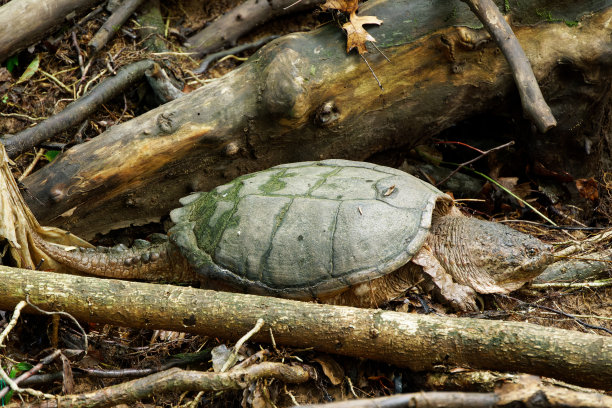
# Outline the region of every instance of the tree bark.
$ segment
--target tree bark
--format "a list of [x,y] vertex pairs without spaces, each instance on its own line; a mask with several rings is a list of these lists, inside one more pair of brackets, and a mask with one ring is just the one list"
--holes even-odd
[[[357,55],[345,53],[345,38],[338,28],[329,26],[310,33],[290,35],[268,44],[239,69],[181,98],[108,130],[92,141],[75,147],[24,181],[31,194],[25,199],[42,222],[60,226],[85,237],[114,228],[154,221],[178,205],[177,199],[193,191],[207,190],[241,174],[284,162],[333,158],[363,160],[380,151],[391,148],[414,146],[465,119],[491,109],[521,111],[518,101],[506,97],[515,89],[510,68],[492,43],[477,52],[462,49],[467,40],[475,46],[483,35],[469,28],[449,26],[479,24],[466,5],[456,0],[433,5],[427,0],[371,1],[360,11],[384,19],[384,25],[369,30],[393,63],[374,52],[366,57],[384,85],[382,92],[365,64]],[[558,127],[532,143],[576,143],[576,121],[586,121],[589,113],[610,89],[612,61],[609,40],[612,27],[605,23],[612,14],[610,7],[582,19],[578,27],[559,22],[515,27],[515,31],[531,63],[556,116],[561,119]],[[556,2],[541,0],[513,10],[516,20],[531,23],[537,7],[556,10]],[[577,163],[588,172],[598,173],[597,161],[580,150],[571,149]],[[555,83],[558,71],[569,68],[580,73],[572,82]],[[578,16],[575,3],[562,3],[562,15]],[[593,0],[580,5],[582,11],[612,5]],[[589,133],[579,138],[594,137]]]
[[0,63],[11,55],[23,49],[41,39],[51,30],[56,29],[61,22],[77,11],[91,6],[99,2],[95,0],[13,0],[0,7]]
[[251,329],[260,317],[265,321],[265,327],[252,337],[254,341],[271,342],[270,329],[277,344],[299,347],[313,347],[318,351],[368,358],[406,367],[416,371],[431,370],[437,365],[466,366],[477,369],[526,372],[591,387],[612,390],[612,338],[516,322],[487,321],[474,319],[441,317],[327,305],[166,285],[160,285],[39,272],[0,266],[0,309],[8,310],[25,298],[42,309],[64,311],[82,320],[132,327],[181,331],[235,340]]

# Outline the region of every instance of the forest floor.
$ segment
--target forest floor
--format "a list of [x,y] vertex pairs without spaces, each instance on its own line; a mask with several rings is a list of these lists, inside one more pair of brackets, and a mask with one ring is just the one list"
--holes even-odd
[[[23,51],[0,67],[0,114],[0,134],[14,134],[60,111],[74,99],[71,84],[81,82],[88,89],[111,74],[111,70],[145,58],[160,60],[166,57],[143,50],[136,34],[138,27],[134,18],[128,21],[102,52],[106,55],[95,61],[83,79],[79,55],[107,17],[108,11],[102,12],[80,26],[68,25],[34,48],[33,52]],[[424,375],[384,364],[359,359],[326,355],[313,351],[249,344],[241,350],[245,357],[267,347],[271,361],[296,360],[312,365],[319,372],[318,380],[301,385],[287,385],[271,380],[242,391],[212,392],[200,397],[200,406],[249,406],[291,406],[294,399],[302,403],[314,403],[348,398],[381,396],[435,388],[433,374]],[[72,363],[74,382],[72,393],[83,393],[123,381],[121,370],[159,367],[171,358],[189,353],[203,360],[193,366],[205,371],[210,369],[210,351],[224,342],[220,339],[191,335],[90,324],[86,328],[89,338],[88,356]],[[482,313],[470,317],[519,321],[609,336],[612,329],[612,286],[534,289],[528,286],[506,297],[489,295],[481,297]],[[510,155],[491,156],[476,163],[474,168],[486,174],[495,174],[525,201],[505,197],[490,183],[479,181],[481,189],[473,195],[457,197],[467,213],[494,220],[527,220],[510,224],[545,241],[554,243],[583,239],[596,232],[575,230],[563,231],[544,227],[541,219],[529,212],[523,203],[528,202],[552,218],[550,206],[543,197],[543,188],[526,174],[519,145]],[[162,2],[162,14],[167,24],[166,46],[174,53],[170,69],[184,84],[183,92],[188,92],[231,71],[255,50],[247,51],[215,63],[203,74],[193,74],[199,63],[181,50],[182,41],[218,16],[239,4],[239,0]],[[80,129],[67,131],[42,146],[15,158],[14,176],[19,179],[43,166],[63,150],[96,137],[109,127],[136,117],[152,107],[143,86],[116,99],[94,113]],[[54,325],[49,317],[28,315],[23,317],[3,352],[16,363],[35,364],[53,345],[70,348],[71,339],[79,335],[72,323],[62,321],[58,334],[53,335]],[[479,143],[477,139],[487,134],[486,127],[508,125],[487,123],[488,118],[473,119],[440,136],[427,148],[447,162],[464,162],[473,156],[473,150],[462,145],[469,144],[485,150],[512,138],[512,129],[500,138]],[[302,12],[263,24],[238,42],[248,43],[273,34],[278,35],[313,29],[323,24],[337,24],[330,13]],[[164,222],[132,227],[97,236],[93,243],[99,245],[131,244],[135,239],[166,230],[170,220]],[[445,314],[449,311],[424,294],[415,291],[384,306],[388,309],[423,314],[423,303],[429,303],[437,313]],[[394,150],[372,157],[373,162],[402,168],[418,162],[422,152]],[[589,219],[581,219],[580,210],[570,216],[589,226],[608,226],[610,210],[593,198],[590,203]],[[185,406],[197,396],[191,394],[165,395],[136,406]],[[84,374],[83,368],[104,370],[119,370],[116,378],[103,378]],[[65,384],[57,380],[35,387],[49,393],[59,393]],[[27,77],[27,68],[35,58],[39,59],[38,68]],[[471,369],[458,367],[446,374],[460,376]],[[490,389],[494,381],[481,386],[472,384],[472,390]],[[62,371],[61,366],[51,365],[46,372]],[[572,207],[561,202],[557,208],[570,211]],[[74,37],[80,45],[81,51],[76,50]],[[457,384],[456,389],[466,390],[465,385]],[[5,312],[1,315],[7,321],[9,313]],[[612,182],[607,191],[612,193]],[[25,73],[26,79],[18,81]]]

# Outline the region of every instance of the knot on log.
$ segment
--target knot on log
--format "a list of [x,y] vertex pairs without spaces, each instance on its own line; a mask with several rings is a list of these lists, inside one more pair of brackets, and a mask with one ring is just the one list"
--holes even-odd
[[340,117],[340,111],[338,107],[334,101],[326,101],[318,108],[315,117],[316,123],[321,126],[326,127],[331,125],[337,121]]
[[306,114],[310,106],[307,99],[307,90],[305,86],[308,65],[302,56],[293,49],[287,48],[278,52],[270,62],[264,71],[265,85],[263,92],[263,104],[268,113],[274,116],[294,119],[303,118]]
[[163,112],[158,115],[157,119],[157,123],[158,127],[162,133],[168,134],[172,134],[175,130],[176,125],[173,123],[173,119],[174,113],[172,112]]

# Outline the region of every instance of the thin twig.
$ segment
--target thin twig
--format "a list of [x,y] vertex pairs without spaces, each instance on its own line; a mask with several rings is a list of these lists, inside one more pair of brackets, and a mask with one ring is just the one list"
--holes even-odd
[[63,89],[65,91],[71,95],[73,95],[73,90],[72,90],[62,82],[53,75],[41,69],[37,70],[45,76],[50,79]]
[[32,171],[42,156],[44,155],[45,151],[44,149],[39,149],[36,155],[32,161],[24,171],[18,179],[18,182],[22,182]]
[[76,36],[76,32],[74,30],[71,32],[71,36],[72,40],[77,52],[79,65],[81,70],[82,78],[85,74],[85,68],[83,64],[83,55]]
[[199,67],[193,71],[198,74],[206,72],[211,63],[217,60],[221,62],[220,58],[227,56],[236,54],[250,49],[259,48],[269,42],[279,37],[278,35],[272,35],[260,39],[256,41],[246,44],[242,44],[238,46],[211,54],[207,55],[202,61]]
[[558,225],[526,201],[522,199],[515,194],[510,190],[492,178],[481,172],[471,169],[474,173],[479,175],[484,178],[493,183],[499,188],[505,191],[505,192],[524,204],[538,215],[556,227]]
[[[8,386],[12,390],[16,392],[25,392],[31,395],[35,396],[39,398],[43,397],[48,398],[53,398],[53,396],[49,394],[45,394],[39,391],[28,388],[23,389],[19,387],[17,383],[12,379],[8,375],[0,365],[0,376]],[[0,346],[1,346],[5,338],[15,326],[20,315],[21,311],[26,305],[26,301],[20,301],[16,306],[13,312],[13,315],[10,322],[0,335]]]
[[295,2],[283,8],[283,10],[286,10],[294,6],[302,1],[303,0],[296,0]]
[[586,282],[556,282],[536,283],[532,283],[529,287],[533,289],[538,289],[561,288],[598,288],[612,286],[612,279],[603,279],[598,281]]
[[[53,353],[43,359],[29,370],[18,377],[14,380],[14,384],[19,384],[27,379],[31,377],[39,371],[43,366],[51,363],[56,358],[61,354],[61,350],[55,350]],[[4,387],[0,392],[0,401],[10,391],[10,387]]]
[[22,119],[28,120],[34,122],[35,122],[47,119],[47,117],[32,117],[24,114],[16,113],[4,113],[0,112],[0,116],[5,117],[16,117]]
[[[592,227],[572,226],[568,226],[560,225],[556,226],[534,221],[518,219],[506,219],[504,220],[500,220],[497,222],[504,223],[517,223],[534,225],[549,229],[556,230],[582,231],[599,231],[609,228],[607,227]],[[454,201],[467,201],[457,199],[459,200]],[[479,201],[484,201],[483,199]]]
[[72,320],[81,332],[83,336],[84,340],[84,345],[83,352],[87,355],[88,345],[88,337],[85,331],[76,318],[75,318],[70,314],[66,312],[60,311],[56,311],[52,312],[46,311],[31,303],[28,296],[26,296],[26,301],[28,304],[30,306],[40,313],[47,315],[59,315],[64,316]]
[[570,241],[573,245],[570,246],[559,251],[556,255],[562,257],[571,255],[578,252],[583,251],[591,247],[595,244],[604,242],[607,243],[612,240],[612,230],[606,231],[581,241]]
[[12,317],[10,321],[7,326],[0,335],[0,347],[4,346],[3,345],[4,340],[6,337],[15,326],[20,315],[22,309],[26,306],[26,302],[24,301],[20,301],[16,306],[14,309]]
[[371,41],[370,43],[385,59],[389,62],[391,62],[391,60],[384,54],[382,50],[378,49],[380,48],[375,44],[376,43]]
[[370,70],[372,74],[377,82],[380,89],[384,91],[384,90],[383,86],[372,68],[363,54],[360,54],[361,58],[363,59]]
[[511,146],[516,142],[512,141],[504,144],[493,148],[486,151],[481,151],[480,155],[466,162],[460,164],[446,177],[441,181],[435,184],[436,186],[440,186],[458,172],[464,167],[475,162],[476,161],[482,158],[495,151]]
[[222,367],[221,372],[225,372],[235,364],[237,360],[238,351],[246,341],[250,338],[262,328],[264,324],[264,320],[260,318],[257,321],[254,327],[247,333],[241,338],[238,341],[235,345],[228,359]]

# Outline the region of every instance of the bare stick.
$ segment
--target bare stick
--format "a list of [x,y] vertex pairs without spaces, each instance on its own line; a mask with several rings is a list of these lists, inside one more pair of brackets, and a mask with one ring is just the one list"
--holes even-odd
[[45,152],[43,148],[39,149],[33,160],[19,177],[17,182],[22,182],[33,170],[36,165]]
[[89,94],[85,95],[69,105],[64,110],[33,127],[28,128],[21,132],[7,139],[3,138],[2,141],[5,145],[9,157],[13,158],[62,131],[79,124],[88,118],[100,105],[122,93],[131,86],[153,65],[153,61],[143,60],[129,65],[119,70],[117,75],[109,78],[95,87]]
[[264,319],[257,319],[257,322],[253,328],[246,334],[239,339],[236,343],[232,352],[227,360],[221,369],[222,374],[223,373],[230,369],[238,360],[238,352],[244,343],[249,339],[263,327],[264,323]]
[[528,288],[537,289],[562,288],[572,288],[576,289],[591,288],[599,288],[612,286],[612,279],[603,279],[595,281],[587,282],[558,282],[536,283],[531,284]]
[[144,0],[124,0],[121,4],[112,14],[99,30],[88,44],[94,54],[104,47],[107,43],[124,23],[134,12]]
[[455,392],[424,392],[395,395],[387,397],[368,399],[350,400],[324,404],[305,405],[304,408],[388,408],[413,407],[426,407],[473,408],[500,406],[531,406],[533,401],[546,401],[545,405],[552,407],[564,406],[581,407],[603,407],[612,405],[612,397],[589,390],[575,389],[569,389],[563,385],[553,385],[547,384],[537,377],[521,375],[514,381],[505,383],[501,386],[496,388],[495,393]]
[[38,312],[42,314],[54,316],[63,316],[73,321],[73,322],[78,328],[83,336],[84,340],[84,346],[82,351],[87,355],[88,345],[88,338],[87,334],[76,318],[70,314],[66,312],[62,311],[46,311],[31,303],[27,294],[26,296],[26,301],[29,306],[33,308]]
[[[29,370],[18,377],[13,382],[18,385],[23,382],[27,379],[31,377],[43,367],[44,365],[49,364],[58,356],[61,354],[61,350],[55,350],[53,353],[43,359]],[[10,388],[7,386],[0,390],[0,401],[9,392]]]
[[2,347],[5,338],[15,326],[17,322],[20,315],[21,311],[27,304],[25,301],[21,301],[15,306],[12,317],[10,321],[6,327],[0,335],[0,347]]
[[469,5],[472,10],[478,17],[495,40],[509,63],[521,98],[523,108],[526,114],[535,124],[539,131],[543,133],[554,127],[557,123],[549,107],[544,99],[528,59],[512,30],[492,0],[461,0]]
[[77,52],[79,65],[81,70],[81,75],[84,76],[85,74],[85,68],[83,62],[83,55],[77,39],[74,29],[71,33],[71,37],[73,42],[73,44]]
[[175,86],[170,79],[165,70],[160,67],[156,62],[151,69],[146,70],[145,74],[148,83],[151,87],[155,95],[162,104],[163,104],[178,98],[184,95],[182,91]]
[[211,63],[225,56],[239,53],[251,49],[258,48],[275,39],[280,37],[277,35],[272,35],[260,39],[251,43],[243,44],[232,48],[207,55],[202,61],[199,67],[192,72],[199,74],[206,72]]
[[303,367],[271,362],[265,362],[243,369],[230,370],[226,373],[214,373],[182,370],[178,368],[174,368],[139,379],[112,386],[99,390],[83,394],[60,396],[40,404],[33,404],[32,407],[43,406],[48,408],[53,407],[105,407],[120,404],[128,404],[151,396],[171,392],[176,393],[187,391],[243,389],[250,383],[259,379],[274,378],[287,383],[303,383],[311,378],[308,373]]
[[389,408],[412,407],[436,407],[459,408],[486,408],[495,406],[498,399],[495,393],[445,392],[436,391],[432,392],[422,392],[396,395],[385,397],[366,399],[348,400],[322,404],[303,405],[302,408]]
[[448,365],[468,366],[475,369],[490,369],[525,372],[551,377],[576,384],[612,390],[609,379],[612,375],[612,337],[539,326],[534,324],[420,315],[309,303],[274,298],[165,285],[158,285],[26,270],[0,266],[0,309],[11,308],[25,297],[26,292],[38,306],[63,310],[80,319],[124,326],[191,332],[232,340],[251,329],[259,318],[265,319],[265,327],[251,338],[255,341],[270,342],[269,327],[273,330],[276,344],[298,347],[312,347],[318,351],[355,356],[383,361],[417,371],[431,370],[442,361]]
[[238,38],[247,33],[257,26],[275,17],[312,8],[325,1],[321,0],[304,0],[298,3],[293,0],[263,1],[255,0],[248,0],[235,8],[213,22],[201,31],[188,39],[188,45],[192,46],[191,50],[195,52],[200,56],[206,55],[226,47],[235,45]]

